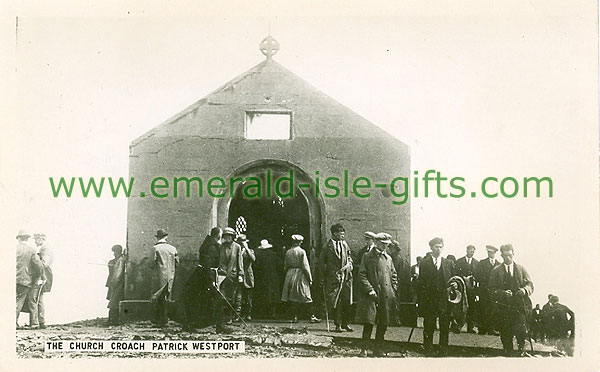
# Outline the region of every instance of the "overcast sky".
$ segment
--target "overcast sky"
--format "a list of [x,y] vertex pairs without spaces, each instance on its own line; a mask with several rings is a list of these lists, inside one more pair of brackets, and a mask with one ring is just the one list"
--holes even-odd
[[269,30],[282,47],[274,59],[311,84],[411,146],[413,171],[438,170],[448,177],[466,177],[468,189],[477,189],[479,181],[488,176],[504,177],[547,176],[554,180],[553,198],[473,199],[415,198],[412,202],[412,256],[425,254],[428,240],[437,235],[445,238],[445,254],[464,255],[465,245],[475,244],[478,258],[485,257],[485,244],[513,243],[516,261],[527,266],[535,284],[534,303],[544,303],[549,292],[560,296],[562,302],[579,311],[581,284],[587,274],[579,264],[588,257],[587,247],[597,248],[597,147],[596,96],[594,27],[582,7],[573,6],[563,14],[558,7],[519,7],[510,1],[515,10],[479,15],[429,16],[417,11],[394,17],[186,17],[20,18],[14,40],[16,51],[16,86],[11,96],[17,104],[17,119],[4,127],[1,192],[10,214],[2,239],[9,247],[19,227],[48,233],[48,243],[56,249],[54,290],[47,298],[49,323],[106,315],[104,283],[112,244],[125,244],[126,198],[52,198],[47,177],[128,176],[129,142],[264,59],[257,47]]

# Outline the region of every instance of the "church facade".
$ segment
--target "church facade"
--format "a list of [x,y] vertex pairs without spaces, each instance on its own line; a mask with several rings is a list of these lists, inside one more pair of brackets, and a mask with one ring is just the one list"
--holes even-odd
[[[328,240],[330,226],[338,222],[344,225],[348,244],[355,252],[363,246],[363,231],[389,232],[400,244],[407,267],[410,260],[410,199],[398,204],[402,184],[398,183],[390,190],[390,182],[396,177],[410,177],[410,151],[407,145],[316,89],[271,58],[278,46],[270,36],[261,45],[265,60],[132,142],[130,148],[130,177],[136,178],[133,196],[128,199],[127,230],[128,266],[126,284],[126,300],[146,300],[150,298],[152,247],[155,242],[154,234],[158,228],[168,230],[170,243],[178,248],[180,260],[174,287],[174,299],[179,298],[185,281],[197,264],[199,246],[212,227],[232,227],[248,236],[251,247],[259,245],[261,239],[267,239],[280,249],[288,244],[289,234],[299,233],[305,236],[304,244],[319,248]],[[179,191],[160,189],[162,197],[151,196],[146,188],[159,176]],[[226,186],[212,189],[214,197],[208,194],[208,182],[220,177]],[[292,173],[294,183],[283,181],[278,185],[286,191],[283,197],[275,193],[276,179],[289,178]],[[176,178],[195,178],[197,182],[174,182]],[[260,196],[256,196],[257,188],[247,188],[251,184],[261,183]],[[352,188],[360,177],[359,185],[371,184],[371,188]]]

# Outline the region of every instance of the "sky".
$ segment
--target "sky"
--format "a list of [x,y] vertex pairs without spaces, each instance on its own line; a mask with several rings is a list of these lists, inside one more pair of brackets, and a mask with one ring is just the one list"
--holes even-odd
[[468,189],[476,189],[483,177],[551,177],[554,196],[538,198],[487,199],[482,197],[454,199],[413,198],[411,214],[411,256],[424,255],[433,236],[445,238],[444,255],[463,256],[467,244],[477,246],[476,258],[485,257],[485,245],[514,244],[516,261],[527,267],[536,287],[532,302],[543,304],[551,292],[576,311],[581,309],[582,284],[588,274],[582,264],[597,251],[598,191],[598,141],[596,88],[597,48],[591,35],[597,32],[582,7],[573,6],[563,14],[558,7],[522,6],[514,5],[514,12],[441,14],[415,11],[388,17],[353,17],[234,16],[186,17],[134,16],[103,17],[25,16],[13,21],[14,68],[9,73],[14,85],[10,95],[17,115],[3,127],[0,195],[10,216],[3,225],[2,240],[9,246],[20,228],[47,232],[49,245],[55,249],[55,286],[46,301],[49,324],[107,315],[104,285],[112,244],[125,244],[127,199],[123,198],[52,198],[48,177],[127,177],[129,146],[131,141],[263,60],[257,45],[270,32],[281,45],[275,60],[330,96],[411,146],[412,171],[436,170],[449,177],[465,177]]

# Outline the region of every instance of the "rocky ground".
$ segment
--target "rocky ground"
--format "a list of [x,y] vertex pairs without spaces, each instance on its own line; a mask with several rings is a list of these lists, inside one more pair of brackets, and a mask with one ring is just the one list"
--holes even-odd
[[[212,326],[192,332],[185,332],[178,323],[170,322],[166,328],[155,328],[148,320],[117,326],[106,326],[106,319],[99,318],[62,325],[54,325],[42,330],[16,330],[16,349],[18,357],[29,358],[70,358],[93,357],[126,358],[144,357],[163,358],[238,358],[242,357],[269,358],[308,357],[358,357],[362,345],[360,339],[361,326],[355,326],[354,332],[336,333],[327,332],[325,323],[312,324],[308,323],[261,323],[253,322],[245,326],[237,324],[230,327],[232,332],[227,334],[217,334]],[[226,340],[234,340],[245,341],[245,354],[196,354],[120,352],[62,352],[44,353],[44,342],[59,340]],[[467,334],[463,333],[458,335],[451,334],[448,356],[455,357],[496,357],[502,355],[498,337]],[[410,342],[407,342],[411,329],[406,327],[390,327],[386,335],[385,351],[388,357],[425,357],[420,345],[422,329],[415,329]],[[534,343],[534,351],[529,353],[532,357],[555,356],[564,356],[565,354],[550,346]]]

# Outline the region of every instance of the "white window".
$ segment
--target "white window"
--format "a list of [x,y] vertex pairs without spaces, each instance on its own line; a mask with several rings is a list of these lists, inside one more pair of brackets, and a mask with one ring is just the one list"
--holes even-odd
[[246,117],[245,138],[250,139],[259,139],[272,140],[291,139],[291,113],[254,112],[246,112]]

